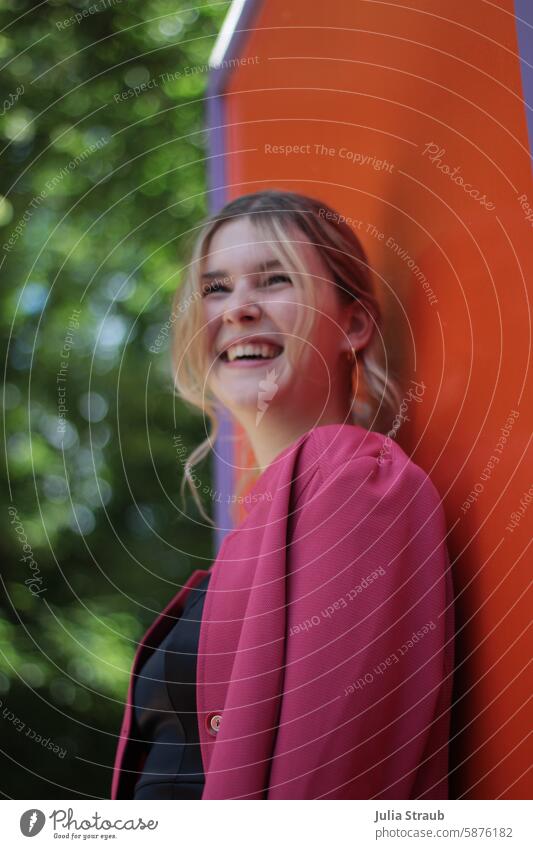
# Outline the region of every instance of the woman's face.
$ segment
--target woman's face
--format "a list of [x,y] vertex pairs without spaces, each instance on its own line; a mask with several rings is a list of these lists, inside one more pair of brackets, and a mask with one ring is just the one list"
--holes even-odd
[[[203,269],[202,283],[204,316],[207,334],[210,366],[207,382],[215,395],[238,419],[262,418],[268,408],[271,420],[275,412],[297,417],[319,417],[332,398],[342,371],[343,391],[349,395],[349,384],[346,379],[346,351],[351,345],[342,329],[346,324],[346,307],[342,307],[336,289],[318,252],[301,231],[293,229],[292,238],[305,242],[296,246],[316,287],[316,323],[297,363],[291,368],[283,350],[294,332],[298,315],[311,308],[305,303],[305,293],[295,285],[293,276],[279,265],[269,244],[264,242],[248,217],[243,217],[227,223],[217,230],[211,241]],[[254,346],[248,352],[235,344]]]

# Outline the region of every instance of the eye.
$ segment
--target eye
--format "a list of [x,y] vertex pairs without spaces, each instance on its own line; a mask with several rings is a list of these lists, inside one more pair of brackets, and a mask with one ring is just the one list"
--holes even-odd
[[266,283],[268,284],[281,282],[285,282],[292,283],[291,279],[289,276],[282,274],[271,275],[271,276],[267,278]]
[[229,291],[229,286],[221,280],[215,280],[211,283],[205,284],[202,287],[202,297],[218,291]]

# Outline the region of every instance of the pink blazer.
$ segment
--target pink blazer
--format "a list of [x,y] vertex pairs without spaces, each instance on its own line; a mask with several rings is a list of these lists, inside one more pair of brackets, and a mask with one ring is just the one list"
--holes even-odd
[[[246,519],[225,538],[212,568],[200,631],[197,672],[198,725],[205,776],[204,799],[448,799],[448,737],[454,651],[453,587],[446,545],[446,525],[439,494],[427,475],[390,439],[357,426],[332,424],[316,427],[296,440],[261,474],[250,493]],[[141,742],[131,739],[133,679],[142,664],[172,626],[191,590],[208,572],[197,569],[141,640],[135,656],[116,757],[111,798],[130,798],[145,755]]]

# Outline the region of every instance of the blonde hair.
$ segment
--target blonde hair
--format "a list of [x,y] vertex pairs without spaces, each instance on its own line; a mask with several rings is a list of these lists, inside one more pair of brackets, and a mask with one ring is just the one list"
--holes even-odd
[[207,456],[218,434],[219,424],[216,409],[219,402],[206,384],[209,356],[201,299],[202,288],[201,275],[213,236],[226,222],[246,216],[258,231],[258,240],[270,245],[275,256],[286,270],[294,274],[294,284],[302,289],[309,309],[303,311],[285,348],[285,354],[292,365],[296,362],[316,318],[316,289],[297,248],[298,240],[296,230],[314,246],[328,269],[343,302],[347,304],[356,299],[368,313],[374,325],[374,331],[367,346],[357,353],[352,372],[352,422],[368,429],[383,409],[394,415],[402,400],[396,380],[381,366],[381,352],[384,348],[382,332],[382,312],[365,251],[356,235],[338,212],[317,199],[291,192],[266,190],[243,196],[229,203],[219,212],[209,217],[201,227],[194,244],[183,282],[175,293],[172,316],[174,320],[172,354],[175,390],[182,399],[203,412],[211,421],[211,430],[207,438],[193,450],[185,462],[181,490],[182,497],[187,482],[200,512],[207,521],[214,524],[204,510],[192,478],[191,468]]

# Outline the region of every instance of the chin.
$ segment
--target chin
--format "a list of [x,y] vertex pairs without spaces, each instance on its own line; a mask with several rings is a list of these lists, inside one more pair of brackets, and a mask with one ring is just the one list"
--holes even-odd
[[251,386],[247,386],[237,381],[232,385],[218,383],[213,388],[213,392],[221,404],[237,417],[243,414],[255,418],[257,413],[262,412],[263,416],[267,416],[269,410],[279,406],[281,401],[287,407],[287,400],[282,401],[286,394],[286,386],[277,383],[271,384],[267,381],[260,379]]
[[[264,405],[259,403],[257,392],[250,396],[239,394],[232,394],[226,392],[222,394],[217,393],[217,396],[222,404],[237,418],[244,414],[255,417],[256,413],[260,411]],[[267,409],[272,404],[266,403]]]

